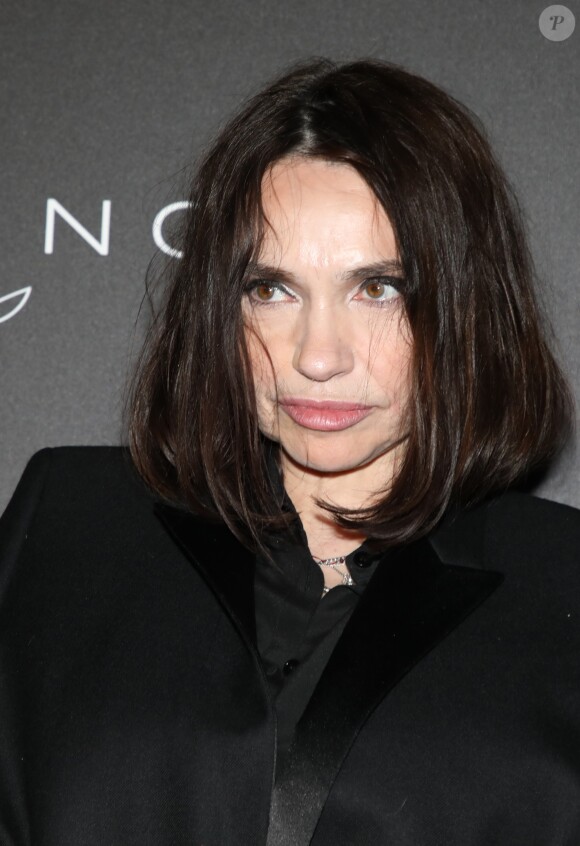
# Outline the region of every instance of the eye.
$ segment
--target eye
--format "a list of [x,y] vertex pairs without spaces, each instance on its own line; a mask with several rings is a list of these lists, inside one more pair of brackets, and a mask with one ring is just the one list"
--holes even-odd
[[259,300],[264,302],[269,301],[273,299],[275,294],[275,287],[266,283],[261,283],[254,286],[251,290],[255,298]]
[[271,282],[264,280],[253,280],[246,286],[245,291],[250,301],[257,304],[265,304],[283,302],[293,299],[290,293],[281,284]]
[[363,282],[359,289],[360,296],[356,298],[377,303],[390,302],[400,296],[400,287],[402,280],[398,279],[392,279],[385,277],[368,279]]

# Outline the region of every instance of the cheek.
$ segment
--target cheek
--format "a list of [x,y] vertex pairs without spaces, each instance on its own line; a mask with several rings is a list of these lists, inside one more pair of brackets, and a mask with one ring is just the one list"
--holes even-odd
[[265,398],[273,396],[276,381],[275,372],[275,365],[263,339],[252,328],[247,328],[245,333],[246,343],[250,361],[253,380],[257,398],[259,404],[263,404]]
[[251,367],[252,378],[254,387],[259,430],[267,437],[275,441],[279,441],[279,423],[275,399],[277,392],[277,382],[271,357],[260,339],[250,333],[246,335],[246,341]]
[[246,343],[250,358],[255,383],[271,385],[283,379],[292,359],[292,348],[288,341],[288,322],[271,320],[262,325],[257,321],[252,324],[248,323],[245,329]]
[[402,318],[384,330],[381,336],[373,336],[368,348],[370,351],[368,371],[371,378],[393,401],[405,401],[410,391],[411,365],[413,348],[411,343],[410,330],[406,321]]

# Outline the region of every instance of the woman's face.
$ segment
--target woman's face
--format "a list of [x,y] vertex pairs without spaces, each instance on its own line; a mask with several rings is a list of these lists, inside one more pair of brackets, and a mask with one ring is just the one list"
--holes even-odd
[[263,181],[263,204],[268,226],[258,261],[251,269],[243,307],[257,400],[260,431],[281,445],[282,460],[318,473],[341,473],[379,463],[381,479],[388,480],[393,468],[394,446],[405,435],[403,421],[409,390],[410,333],[398,287],[401,276],[392,225],[369,187],[352,167],[320,160],[294,157],[277,162]]

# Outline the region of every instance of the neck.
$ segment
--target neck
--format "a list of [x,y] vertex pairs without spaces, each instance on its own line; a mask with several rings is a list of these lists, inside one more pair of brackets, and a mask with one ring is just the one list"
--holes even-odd
[[359,547],[366,537],[364,533],[345,529],[336,524],[332,515],[316,504],[317,499],[342,508],[356,509],[370,505],[384,493],[385,486],[392,477],[395,458],[392,452],[382,456],[365,466],[343,472],[325,473],[295,463],[288,455],[281,451],[281,467],[286,491],[300,517],[307,539],[311,554],[320,559],[346,555]]

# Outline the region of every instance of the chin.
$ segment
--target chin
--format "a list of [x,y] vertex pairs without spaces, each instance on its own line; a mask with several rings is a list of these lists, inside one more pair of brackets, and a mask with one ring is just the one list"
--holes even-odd
[[326,445],[311,445],[306,450],[303,445],[298,446],[281,443],[281,449],[294,464],[308,470],[320,473],[334,474],[351,472],[369,465],[376,459],[384,455],[385,450],[356,450],[345,448],[337,448],[336,443],[334,447],[330,442]]

